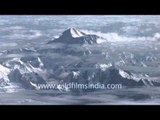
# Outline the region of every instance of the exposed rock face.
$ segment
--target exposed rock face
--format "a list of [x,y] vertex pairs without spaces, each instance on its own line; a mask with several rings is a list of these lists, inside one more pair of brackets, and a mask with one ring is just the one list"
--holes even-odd
[[69,44],[86,44],[84,43],[88,44],[92,44],[97,43],[97,39],[101,39],[99,38],[103,39],[102,38],[96,35],[85,34],[85,33],[79,31],[74,28],[69,28],[71,29],[68,29],[62,33],[62,35],[58,38],[52,41],[48,42],[48,44],[56,42],[59,42]]

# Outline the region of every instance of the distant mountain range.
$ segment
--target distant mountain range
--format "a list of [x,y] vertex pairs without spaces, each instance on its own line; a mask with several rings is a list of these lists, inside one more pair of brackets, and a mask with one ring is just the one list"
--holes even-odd
[[[101,55],[101,51],[97,51],[91,50],[87,47],[88,54],[78,54],[74,50],[70,52],[70,48],[60,49],[47,48],[33,48],[17,49],[9,51],[5,51],[2,53],[3,55],[14,54],[24,54],[25,56],[18,58],[13,58],[5,60],[0,66],[0,84],[2,87],[6,85],[11,82],[21,84],[21,87],[27,89],[35,89],[35,86],[32,84],[45,84],[54,81],[58,83],[68,82],[89,83],[101,83],[108,84],[106,83],[112,84],[112,83],[116,84],[121,84],[126,87],[149,86],[160,86],[160,83],[157,81],[152,81],[147,74],[140,73],[136,73],[118,68],[113,63],[101,62],[102,60],[106,61],[106,58],[101,58],[95,55]],[[85,44],[91,45],[96,44],[98,39],[104,39],[101,37],[96,35],[88,34],[79,31],[74,28],[70,28],[63,32],[61,36],[58,38],[48,42],[48,44],[58,43],[59,42],[64,44],[68,44],[72,45],[75,44],[79,46]],[[92,56],[96,56],[97,61],[91,62],[88,60],[93,60]],[[52,57],[53,54],[64,55],[60,57]],[[87,52],[83,49],[82,49],[84,53]],[[76,50],[80,48],[77,47]],[[33,55],[30,53],[34,53]]]

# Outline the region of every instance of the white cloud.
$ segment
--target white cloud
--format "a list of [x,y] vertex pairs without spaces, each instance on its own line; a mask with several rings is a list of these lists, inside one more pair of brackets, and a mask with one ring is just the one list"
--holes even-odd
[[160,33],[156,33],[152,36],[149,37],[143,36],[138,37],[140,36],[128,36],[120,35],[117,33],[106,33],[91,31],[85,30],[81,30],[85,33],[90,34],[95,34],[106,39],[107,41],[112,42],[116,42],[129,41],[127,42],[134,41],[152,41],[159,40],[160,38]]

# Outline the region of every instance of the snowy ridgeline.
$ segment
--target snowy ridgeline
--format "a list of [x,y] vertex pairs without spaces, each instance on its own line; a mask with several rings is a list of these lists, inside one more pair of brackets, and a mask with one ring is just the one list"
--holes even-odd
[[[40,84],[46,84],[51,82],[60,83],[66,82],[67,83],[71,82],[86,83],[101,83],[105,84],[110,83],[117,83],[121,84],[126,87],[149,86],[158,86],[160,85],[159,81],[154,80],[150,79],[150,75],[142,72],[137,73],[133,71],[124,70],[118,66],[126,66],[128,58],[126,56],[122,59],[125,54],[116,55],[120,58],[117,62],[112,61],[111,56],[104,55],[104,51],[101,47],[97,49],[97,45],[98,46],[104,45],[98,40],[106,42],[106,46],[111,45],[107,40],[102,37],[92,34],[87,34],[83,32],[79,31],[74,28],[70,28],[63,32],[61,36],[47,43],[45,49],[40,47],[31,49],[27,48],[23,49],[17,49],[9,51],[9,50],[2,52],[2,56],[6,56],[12,54],[24,54],[24,56],[17,58],[11,58],[4,61],[2,63],[0,66],[0,84],[1,88],[5,88],[7,86],[19,85],[21,87],[27,89],[36,89],[35,85]],[[133,54],[130,55],[131,62],[130,64],[138,65],[143,64],[141,67],[145,69],[147,67],[142,61],[136,62],[138,61],[132,61],[134,58]],[[56,49],[52,47],[59,43],[63,44],[62,47]],[[123,64],[119,64],[122,62],[123,61]],[[70,48],[75,46],[75,48]]]

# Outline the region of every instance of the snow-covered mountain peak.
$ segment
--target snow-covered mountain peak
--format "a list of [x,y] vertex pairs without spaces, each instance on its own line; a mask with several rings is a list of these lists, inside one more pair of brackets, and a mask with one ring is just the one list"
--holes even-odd
[[59,38],[53,40],[48,42],[48,44],[55,42],[59,42],[67,44],[87,44],[85,43],[90,44],[97,43],[97,40],[100,38],[102,38],[98,36],[93,34],[87,34],[80,31],[74,28],[70,28],[66,30],[65,30]]
[[86,33],[81,32],[78,30],[74,28],[70,28],[68,29],[70,32],[72,37],[75,38],[81,37],[87,34],[84,34]]
[[69,38],[67,37],[74,38],[79,38],[84,36],[88,34],[86,34],[80,31],[75,28],[70,28],[66,30],[62,33],[63,38],[64,37],[65,37]]

